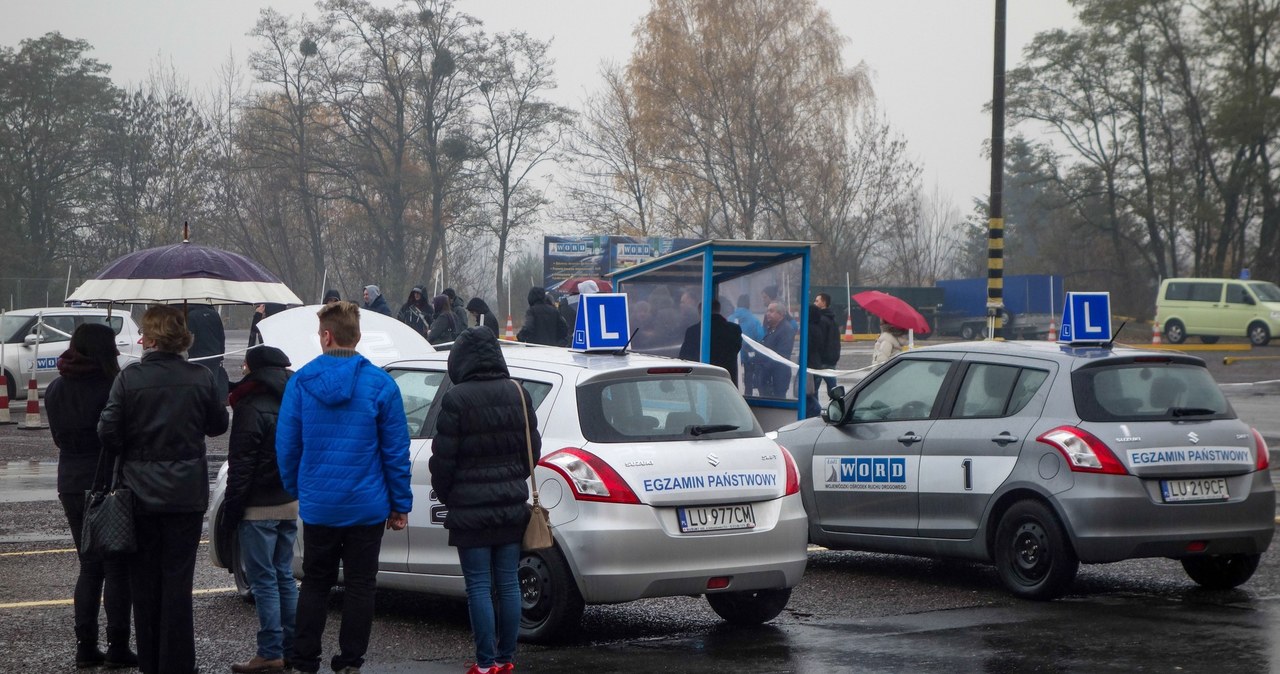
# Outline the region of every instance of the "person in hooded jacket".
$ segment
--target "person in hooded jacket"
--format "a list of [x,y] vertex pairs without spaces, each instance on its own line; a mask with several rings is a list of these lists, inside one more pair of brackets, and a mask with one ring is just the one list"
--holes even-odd
[[368,285],[364,287],[363,295],[364,301],[363,309],[369,310],[377,312],[387,316],[391,316],[391,311],[389,306],[378,285]]
[[[96,431],[101,411],[106,405],[114,378],[119,372],[114,332],[105,324],[87,323],[77,327],[71,337],[68,348],[57,360],[58,377],[48,385],[45,403],[52,437],[59,450],[57,492],[68,522],[76,549],[80,551],[86,498],[84,493],[95,486],[105,486],[109,480],[112,466],[101,458],[101,444]],[[79,568],[73,597],[77,668],[106,664],[113,667],[136,666],[138,657],[129,649],[131,605],[129,570],[126,560],[103,559],[78,554]],[[105,604],[107,623],[107,651],[105,655],[98,649],[98,620],[100,601]]]
[[429,464],[433,490],[448,509],[444,525],[449,533],[449,545],[456,547],[465,581],[477,660],[467,674],[513,671],[521,613],[521,601],[517,573],[522,538],[530,516],[528,507],[530,466],[541,458],[541,442],[531,398],[526,390],[511,379],[495,334],[480,327],[471,327],[456,340],[448,358],[448,373],[453,386],[442,395],[437,428]]
[[535,286],[530,288],[527,298],[529,308],[526,312],[523,324],[517,335],[518,341],[554,346],[562,346],[568,343],[570,329],[555,307],[547,303],[545,289]]
[[283,488],[276,455],[276,424],[282,397],[291,374],[288,356],[275,347],[259,346],[246,351],[244,362],[245,376],[229,395],[233,416],[227,462],[228,466],[222,517],[217,525],[237,533],[241,562],[252,589],[259,621],[256,655],[245,663],[230,666],[234,673],[278,672],[292,652],[298,591],[292,572],[293,549],[297,531],[298,501]]
[[453,288],[446,288],[441,292],[449,298],[450,308],[454,313],[459,333],[467,327],[468,322],[467,315],[466,304]]
[[415,286],[411,290],[406,301],[399,310],[397,317],[401,322],[411,327],[425,338],[427,337],[434,315],[430,302],[424,296],[424,292],[422,286]]
[[345,588],[337,652],[329,663],[334,672],[357,671],[363,664],[372,631],[378,563],[384,529],[404,530],[413,501],[408,430],[402,399],[394,379],[355,350],[360,338],[360,309],[352,302],[337,302],[318,311],[318,334],[323,353],[301,368],[287,383],[276,426],[277,461],[284,490],[298,498],[304,536],[303,580],[298,601],[292,668],[302,672],[319,672],[329,594],[342,567]]
[[490,309],[486,302],[481,297],[473,297],[467,304],[466,309],[474,318],[477,326],[482,326],[490,328],[496,335],[500,335],[500,328],[496,317]]
[[432,344],[451,343],[465,326],[465,322],[459,323],[451,308],[448,297],[442,293],[433,298],[432,303],[435,316],[427,335],[428,341]]
[[183,355],[193,341],[181,309],[169,306],[153,306],[146,311],[141,322],[142,344],[146,352],[140,362],[119,372],[98,423],[98,434],[107,458],[121,457],[122,485],[132,491],[135,502],[134,521],[137,550],[129,559],[139,669],[145,673],[185,674],[196,671],[192,591],[195,563],[209,498],[209,476],[205,438],[223,434],[228,428],[228,412],[210,370],[187,361]]

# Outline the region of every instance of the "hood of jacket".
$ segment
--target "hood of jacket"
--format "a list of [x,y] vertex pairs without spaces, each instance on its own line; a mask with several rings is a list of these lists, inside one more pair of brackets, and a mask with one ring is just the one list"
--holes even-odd
[[483,314],[492,312],[485,301],[479,297],[472,297],[466,305],[466,311]]
[[369,361],[359,354],[348,356],[334,356],[326,353],[314,359],[295,375],[297,384],[310,394],[327,405],[340,405],[352,399],[360,372],[361,367],[374,367]]
[[450,379],[455,385],[464,381],[475,379],[495,379],[509,377],[509,372],[495,334],[491,329],[480,327],[474,327],[464,330],[454,341],[449,353],[447,369]]
[[229,405],[234,408],[236,402],[250,395],[263,394],[269,395],[278,400],[282,399],[287,382],[293,374],[289,369],[278,367],[263,367],[253,371],[244,378],[240,382],[229,394]]
[[530,288],[527,297],[529,306],[534,306],[545,303],[546,292],[542,287],[535,287]]

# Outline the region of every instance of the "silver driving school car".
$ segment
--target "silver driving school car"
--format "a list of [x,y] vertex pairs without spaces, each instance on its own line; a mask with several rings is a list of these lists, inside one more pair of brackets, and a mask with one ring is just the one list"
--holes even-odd
[[[560,348],[503,342],[502,348],[512,378],[521,383],[533,399],[543,450],[536,472],[542,503],[549,508],[556,545],[553,549],[524,553],[518,569],[522,600],[521,639],[548,642],[576,627],[586,604],[617,603],[652,597],[705,595],[713,611],[732,624],[757,624],[778,616],[801,578],[807,561],[807,521],[799,492],[800,474],[792,458],[764,433],[724,370],[704,364],[636,354],[584,354]],[[410,430],[414,505],[406,530],[385,532],[377,581],[379,586],[466,597],[456,548],[449,547],[444,523],[446,510],[432,491],[428,466],[441,394],[450,387],[446,352],[384,366],[400,387]],[[214,565],[236,568],[234,542],[217,539],[226,469],[218,477],[210,512]],[[238,572],[237,585],[248,588]]]
[[1051,599],[1067,592],[1080,565],[1144,557],[1178,558],[1191,580],[1210,588],[1230,588],[1249,580],[1274,535],[1275,498],[1264,439],[1237,417],[1199,358],[1181,354],[1096,346],[1063,346],[1042,342],[983,342],[917,348],[895,358],[850,391],[836,390],[823,419],[811,419],[779,429],[776,440],[791,451],[799,466],[812,543],[827,547],[994,562],[1003,583],[1014,595],[1034,599]]

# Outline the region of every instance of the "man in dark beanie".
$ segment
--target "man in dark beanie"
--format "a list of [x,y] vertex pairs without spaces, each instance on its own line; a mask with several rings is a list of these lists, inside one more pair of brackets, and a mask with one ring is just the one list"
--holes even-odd
[[326,305],[340,301],[341,299],[339,291],[335,289],[328,289],[325,293],[322,302],[322,304]]
[[245,376],[228,397],[234,413],[229,445],[227,481],[221,527],[238,535],[241,560],[252,588],[259,620],[255,657],[244,663],[232,664],[232,672],[243,673],[280,671],[292,653],[298,592],[291,568],[297,529],[298,501],[283,488],[275,451],[276,422],[285,387],[292,373],[286,369],[291,363],[285,354],[276,347],[258,346],[246,351],[244,363]]

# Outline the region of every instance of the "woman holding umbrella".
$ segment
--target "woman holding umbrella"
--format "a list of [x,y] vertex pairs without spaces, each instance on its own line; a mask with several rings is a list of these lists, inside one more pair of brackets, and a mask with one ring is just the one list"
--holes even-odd
[[907,341],[907,331],[886,322],[881,325],[881,332],[875,343],[873,350],[872,366],[877,366],[888,361],[895,355],[901,352]]

